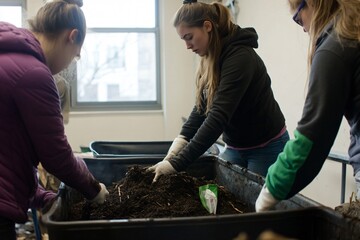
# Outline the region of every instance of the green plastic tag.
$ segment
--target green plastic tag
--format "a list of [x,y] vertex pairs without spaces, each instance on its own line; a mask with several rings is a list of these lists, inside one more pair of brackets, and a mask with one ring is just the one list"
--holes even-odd
[[205,207],[210,214],[216,214],[217,203],[218,189],[216,184],[208,184],[199,187],[199,194],[202,205]]

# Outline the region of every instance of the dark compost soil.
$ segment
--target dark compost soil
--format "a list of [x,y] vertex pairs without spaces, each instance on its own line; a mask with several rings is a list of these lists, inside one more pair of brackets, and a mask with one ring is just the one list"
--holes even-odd
[[[155,174],[146,171],[143,167],[137,166],[133,166],[128,171],[125,178],[107,187],[110,194],[105,203],[101,205],[97,205],[84,200],[70,206],[69,219],[73,221],[80,220],[128,219],[133,218],[156,218],[179,217],[206,216],[211,214],[202,206],[199,194],[199,186],[217,182],[198,178],[191,177],[185,172],[162,176],[155,183],[151,183]],[[245,204],[239,201],[227,190],[222,186],[218,185],[218,194],[217,215],[228,214],[238,214],[250,211]]]

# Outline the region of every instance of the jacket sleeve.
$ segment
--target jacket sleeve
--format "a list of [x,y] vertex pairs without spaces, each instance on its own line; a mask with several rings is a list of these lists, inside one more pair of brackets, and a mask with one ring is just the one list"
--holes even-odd
[[266,185],[273,196],[278,200],[287,199],[296,194],[304,188],[314,179],[321,169],[329,153],[338,132],[350,93],[351,72],[339,56],[329,51],[323,50],[317,52],[314,57],[310,74],[308,94],[307,95],[302,117],[298,124],[295,134],[295,139],[287,143],[283,152],[279,155],[277,160],[269,169],[266,181]]
[[35,195],[34,196],[30,201],[30,207],[33,208],[39,209],[44,207],[46,204],[50,203],[56,198],[56,194],[53,192],[45,190],[40,184],[38,184]]
[[[56,86],[51,74],[45,66],[32,69],[25,73],[22,79],[17,84],[14,96],[14,100],[26,128],[34,154],[48,172],[52,174],[69,186],[73,187],[83,194],[86,198],[90,199],[94,198],[101,188],[98,182],[89,171],[83,160],[75,157],[65,135],[60,106],[60,102]],[[37,166],[38,162],[33,162],[33,166]]]
[[212,105],[206,117],[187,146],[176,156],[170,161],[173,167],[178,171],[183,170],[206,151],[220,136],[222,134],[225,127],[230,121],[234,113],[254,76],[256,67],[256,60],[252,49],[248,48],[240,49],[242,50],[237,49],[227,54],[224,58],[221,68],[220,82]]
[[202,112],[198,112],[197,108],[195,105],[192,111],[189,116],[189,117],[183,125],[181,130],[180,135],[186,136],[185,137],[187,141],[189,141],[193,138],[197,131],[200,127],[204,121],[206,117],[204,113]]

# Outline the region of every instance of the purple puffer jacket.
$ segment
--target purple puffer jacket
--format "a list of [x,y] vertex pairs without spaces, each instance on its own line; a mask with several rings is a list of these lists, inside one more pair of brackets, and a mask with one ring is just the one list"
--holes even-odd
[[51,73],[45,62],[45,57],[39,43],[30,31],[16,27],[7,23],[0,22],[0,216],[11,219],[16,222],[23,222],[27,220],[26,212],[29,207],[41,207],[49,200],[54,198],[54,193],[49,193],[38,187],[38,181],[36,175],[36,167],[40,162],[45,169],[67,185],[76,189],[89,199],[94,198],[100,189],[100,185],[88,170],[83,160],[75,157],[65,135],[60,106],[60,102],[56,86]]

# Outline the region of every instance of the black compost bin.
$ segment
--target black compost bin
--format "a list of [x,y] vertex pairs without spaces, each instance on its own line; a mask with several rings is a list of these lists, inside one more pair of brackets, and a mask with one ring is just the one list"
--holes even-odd
[[[322,206],[316,202],[299,194],[277,205],[277,211],[261,213],[251,213],[227,215],[168,218],[138,219],[124,219],[77,221],[67,221],[66,216],[66,203],[69,199],[58,198],[49,211],[40,218],[47,229],[50,240],[95,239],[192,239],[200,240],[225,239],[232,239],[242,232],[246,232],[253,240],[264,230],[271,230],[289,237],[300,239],[360,239],[358,238],[350,238],[353,234],[346,238],[345,229],[349,234],[355,231],[350,231],[347,224],[338,213]],[[264,182],[263,178],[238,166],[233,165],[213,155],[199,157],[187,170],[189,174],[196,177],[204,177],[208,179],[216,179],[217,184],[222,185],[230,191],[240,200],[248,204],[249,208],[254,209],[254,204]],[[103,158],[85,159],[90,170],[96,178],[108,185],[123,178],[128,168],[133,165],[150,166],[163,159],[141,157],[135,158]]]
[[[94,141],[89,144],[89,148],[96,158],[119,157],[153,157],[157,157],[161,158],[165,157],[172,143],[171,141]],[[214,144],[207,150],[207,154],[217,155],[220,152],[216,144]]]
[[89,144],[90,151],[91,150],[95,157],[134,157],[132,156],[139,157],[164,157],[172,143],[171,141],[153,141],[149,142],[139,141],[94,141]]

